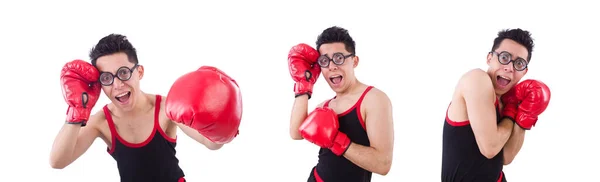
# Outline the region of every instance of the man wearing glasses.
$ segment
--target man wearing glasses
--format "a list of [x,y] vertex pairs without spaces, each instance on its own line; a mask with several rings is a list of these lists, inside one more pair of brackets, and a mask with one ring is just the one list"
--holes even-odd
[[525,80],[520,82],[521,78],[527,73],[532,51],[534,44],[529,32],[521,29],[511,29],[500,31],[494,41],[492,49],[487,56],[488,70],[474,69],[461,76],[447,110],[443,130],[442,182],[469,181],[487,181],[491,182],[506,181],[506,177],[502,171],[504,166],[510,164],[519,151],[523,143],[525,131],[531,129],[537,121],[538,116],[546,109],[550,99],[550,89],[543,83],[536,80]]
[[[76,60],[66,63],[61,72],[61,81],[64,98],[68,105],[66,122],[56,137],[51,152],[50,161],[53,168],[62,169],[76,160],[88,149],[96,138],[101,138],[107,145],[107,152],[116,160],[120,177],[122,182],[146,181],[167,182],[185,182],[183,170],[179,166],[175,148],[177,126],[187,135],[212,150],[217,150],[230,141],[237,135],[241,117],[241,98],[237,83],[224,73],[214,67],[204,66],[197,70],[183,75],[172,85],[167,97],[145,93],[140,88],[140,81],[144,75],[144,67],[138,64],[137,54],[135,49],[124,35],[112,34],[101,39],[90,53],[91,64],[80,60]],[[102,110],[94,114],[90,114],[100,95],[102,89],[111,102],[105,105]],[[206,99],[208,95],[216,99]],[[210,104],[212,108],[204,108]]]
[[[393,140],[394,134],[391,101],[383,91],[360,82],[354,75],[354,68],[358,66],[359,60],[355,53],[355,43],[346,30],[339,27],[331,27],[324,30],[318,38],[316,50],[308,45],[304,44],[298,44],[291,49],[288,55],[290,73],[295,83],[294,89],[295,99],[290,124],[290,134],[293,139],[298,140],[304,139],[320,147],[318,164],[311,169],[308,181],[318,181],[333,182],[337,181],[352,182],[365,182],[370,181],[373,172],[385,176],[391,168],[393,151]],[[336,96],[319,104],[316,109],[308,113],[308,101],[311,97],[313,88],[321,73],[331,89],[335,92]]]

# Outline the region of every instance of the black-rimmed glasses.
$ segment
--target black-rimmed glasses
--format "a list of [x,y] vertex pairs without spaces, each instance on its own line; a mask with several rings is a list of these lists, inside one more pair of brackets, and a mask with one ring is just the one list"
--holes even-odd
[[134,70],[139,66],[137,64],[130,68],[129,68],[125,66],[119,68],[116,73],[116,76],[110,72],[101,72],[99,78],[99,82],[104,86],[109,86],[113,84],[115,76],[116,77],[122,81],[126,81],[130,79]]
[[528,62],[522,58],[518,57],[514,60],[512,60],[513,56],[509,53],[505,51],[499,52],[501,53],[493,52],[493,51],[489,53],[491,53],[497,55],[499,63],[503,65],[507,65],[511,62],[513,62],[513,66],[515,70],[520,71],[522,71],[526,69],[528,65]]
[[318,58],[317,62],[319,65],[319,66],[324,68],[328,67],[331,61],[336,65],[342,65],[345,61],[345,59],[354,55],[355,54],[343,55],[344,54],[339,52],[333,54],[332,58],[330,58],[326,55],[322,55]]

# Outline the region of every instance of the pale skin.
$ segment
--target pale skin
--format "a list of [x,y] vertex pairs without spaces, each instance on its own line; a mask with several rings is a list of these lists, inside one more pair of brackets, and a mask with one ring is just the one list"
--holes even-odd
[[[110,99],[113,103],[107,104],[119,135],[125,140],[130,143],[140,143],[146,140],[154,130],[155,95],[143,93],[139,88],[139,82],[143,75],[143,66],[140,66],[132,72],[133,74],[129,81],[122,81],[116,78],[112,86],[102,86],[103,91]],[[104,111],[101,110],[90,116],[85,127],[74,124],[64,124],[55,139],[52,148],[50,156],[50,165],[56,169],[62,169],[69,165],[85,153],[97,138],[101,138],[110,149],[112,142],[112,138]],[[224,145],[216,144],[207,139],[195,130],[182,124],[173,121],[168,118],[165,111],[165,98],[163,95],[161,103],[159,117],[160,130],[161,128],[169,138],[176,138],[177,126],[188,136],[212,150],[218,150]],[[111,72],[114,74],[119,67],[124,66],[131,68],[135,65],[128,61],[127,57],[123,52],[100,57],[97,62],[98,70]],[[118,103],[114,97],[125,91],[132,92],[130,100],[131,104],[123,105]],[[104,107],[98,104],[94,107]]]
[[[366,130],[370,142],[370,146],[365,146],[352,142],[343,156],[358,166],[366,170],[382,175],[386,175],[390,170],[393,156],[394,136],[392,109],[391,101],[386,94],[377,88],[373,88],[366,94],[360,107],[360,111],[366,126]],[[358,64],[358,57],[354,56],[346,59],[345,63],[341,65],[337,65],[330,63],[329,67],[322,69],[323,76],[327,81],[336,93],[336,98],[329,103],[329,107],[339,114],[344,112],[349,109],[356,103],[367,86],[357,80],[354,76],[353,70]],[[303,139],[298,129],[308,115],[308,96],[304,95],[296,98],[294,103],[290,121],[290,135],[292,139],[299,140]],[[330,56],[336,52],[341,52],[345,55],[349,54],[342,43],[322,44],[319,50],[321,54],[327,54]],[[333,86],[331,82],[328,78],[335,74],[343,75],[343,80],[340,86]],[[324,103],[316,107],[322,107]]]
[[[500,112],[503,107],[500,97],[517,83],[526,74],[527,70],[521,71],[516,71],[511,62],[507,65],[499,64],[497,55],[492,54],[488,54],[487,61],[489,67],[487,72],[480,69],[475,69],[470,71],[463,75],[457,85],[450,105],[448,111],[448,116],[451,120],[459,122],[465,121],[469,121],[477,142],[477,144],[482,155],[489,159],[495,157],[504,148],[504,165],[510,164],[520,150],[524,140],[525,131],[509,119],[504,119],[499,123],[496,122],[496,111],[494,106],[495,100],[499,98]],[[527,49],[516,42],[506,38],[500,45],[496,51],[497,52],[507,51],[513,55],[526,59],[528,54]],[[507,86],[502,86],[496,83],[496,79],[498,75],[510,78],[511,82]]]

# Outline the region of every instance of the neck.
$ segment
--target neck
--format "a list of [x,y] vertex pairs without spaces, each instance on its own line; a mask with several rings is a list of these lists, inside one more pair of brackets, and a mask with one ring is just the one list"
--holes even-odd
[[122,117],[125,116],[135,116],[141,114],[139,113],[144,113],[150,109],[151,107],[152,109],[152,104],[150,104],[150,100],[146,95],[145,93],[141,92],[138,94],[136,94],[137,96],[134,103],[133,104],[133,109],[126,111],[120,110],[118,111],[118,115]]
[[355,79],[353,80],[352,80],[348,88],[344,90],[341,92],[336,93],[336,97],[344,97],[351,94],[356,92],[357,90],[361,88],[362,84],[361,82],[356,79]]

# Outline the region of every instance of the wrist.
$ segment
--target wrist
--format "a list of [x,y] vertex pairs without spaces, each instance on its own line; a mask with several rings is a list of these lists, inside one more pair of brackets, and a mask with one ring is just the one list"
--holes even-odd
[[69,124],[75,124],[83,126],[86,126],[88,120],[90,115],[90,109],[73,107],[69,107],[67,113],[66,123]]
[[335,138],[334,140],[334,144],[331,148],[332,152],[337,155],[340,156],[344,155],[345,153],[348,149],[352,142],[350,140],[345,133],[341,132],[339,132]]
[[309,100],[311,98],[313,87],[314,84],[313,84],[309,82],[304,82],[300,81],[302,82],[297,82],[294,84],[294,88],[295,96],[297,97],[303,95],[307,95]]

